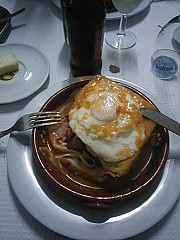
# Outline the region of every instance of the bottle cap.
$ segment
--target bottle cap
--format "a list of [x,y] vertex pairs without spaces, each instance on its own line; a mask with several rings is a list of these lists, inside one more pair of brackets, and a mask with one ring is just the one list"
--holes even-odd
[[175,52],[175,51],[168,49],[159,49],[153,54],[152,59],[152,71],[156,77],[157,77],[160,79],[164,79],[166,80],[171,79],[175,76],[178,71],[178,64],[177,59],[179,58],[178,53]]

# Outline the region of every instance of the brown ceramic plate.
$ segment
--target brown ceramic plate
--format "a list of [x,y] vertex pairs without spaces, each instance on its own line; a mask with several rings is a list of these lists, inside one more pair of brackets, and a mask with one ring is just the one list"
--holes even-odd
[[[157,125],[154,132],[157,137],[157,143],[159,144],[152,145],[148,143],[140,156],[140,162],[137,161],[133,168],[126,176],[121,178],[115,183],[104,185],[93,185],[84,184],[81,179],[74,178],[63,171],[61,171],[50,162],[50,160],[45,157],[39,149],[44,143],[41,135],[43,130],[39,128],[33,130],[32,137],[32,146],[36,161],[45,177],[47,178],[61,190],[65,191],[66,193],[70,194],[86,203],[89,207],[98,208],[107,208],[112,205],[112,203],[128,199],[136,196],[148,188],[162,171],[168,157],[169,143],[169,138],[168,131],[164,128],[158,125]],[[66,101],[71,93],[83,87],[88,81],[81,81],[73,84],[62,89],[56,93],[42,106],[41,111],[53,111]],[[147,97],[132,87],[122,84],[145,98],[150,101]]]

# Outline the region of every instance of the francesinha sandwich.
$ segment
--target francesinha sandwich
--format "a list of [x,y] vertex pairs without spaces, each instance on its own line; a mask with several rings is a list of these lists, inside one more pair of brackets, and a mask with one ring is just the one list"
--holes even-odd
[[65,102],[58,109],[64,117],[63,123],[58,124],[54,126],[50,126],[46,128],[46,141],[48,141],[48,150],[42,149],[54,163],[57,167],[67,170],[77,176],[96,182],[105,182],[110,181],[115,178],[119,178],[126,175],[132,168],[144,146],[153,133],[155,127],[155,123],[143,117],[139,110],[141,107],[156,108],[153,104],[140,94],[136,93],[133,89],[126,87],[103,76],[94,76],[85,86],[75,93],[71,105],[67,101],[68,109]]

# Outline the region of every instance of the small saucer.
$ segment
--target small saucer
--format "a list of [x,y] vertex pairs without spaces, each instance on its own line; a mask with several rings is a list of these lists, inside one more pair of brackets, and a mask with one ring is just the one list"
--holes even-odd
[[49,62],[47,58],[38,50],[33,47],[28,45],[18,44],[2,44],[0,47],[0,56],[6,53],[11,52],[15,54],[18,60],[19,64],[19,69],[14,75],[11,80],[3,80],[3,78],[0,79],[0,104],[15,102],[23,99],[29,96],[38,90],[44,83],[48,79],[49,73]]

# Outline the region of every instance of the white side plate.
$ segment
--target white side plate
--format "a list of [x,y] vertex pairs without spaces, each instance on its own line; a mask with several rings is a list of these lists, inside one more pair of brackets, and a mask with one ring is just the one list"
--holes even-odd
[[44,83],[47,79],[49,75],[49,62],[45,55],[38,50],[31,46],[20,44],[2,44],[0,47],[0,56],[6,53],[11,52],[15,54],[18,60],[19,64],[19,69],[11,80],[5,81],[0,79],[0,104],[15,102],[23,99],[29,96],[38,90]]

